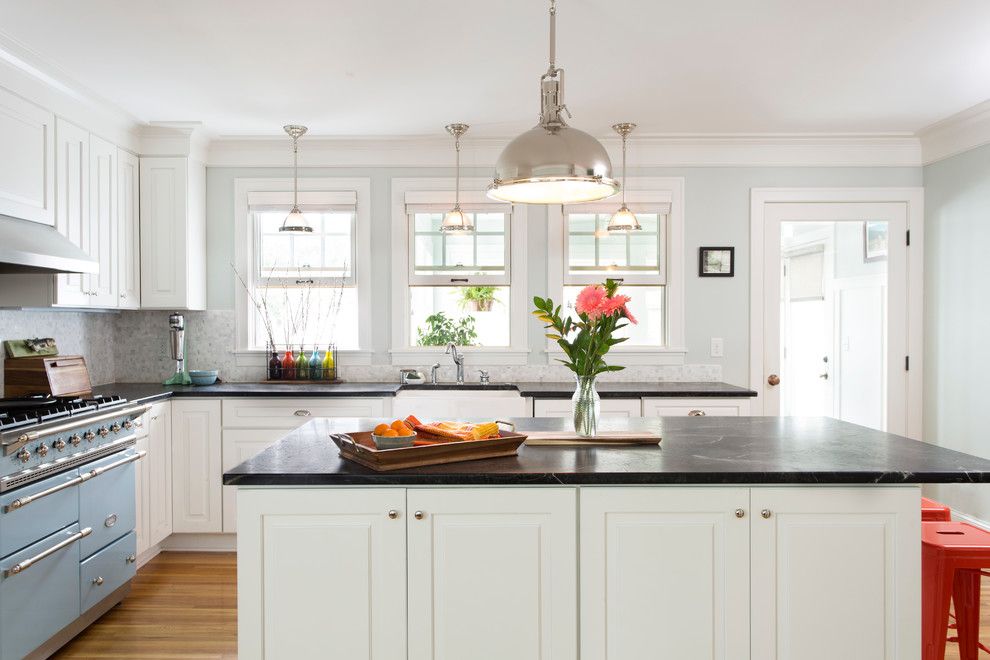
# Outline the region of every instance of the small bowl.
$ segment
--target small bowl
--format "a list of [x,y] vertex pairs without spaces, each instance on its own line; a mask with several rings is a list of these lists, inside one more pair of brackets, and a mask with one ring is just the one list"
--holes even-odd
[[394,437],[384,436],[379,436],[372,433],[371,437],[377,449],[382,450],[404,448],[413,446],[413,442],[417,436],[415,434],[406,436],[398,436]]
[[190,378],[192,385],[201,386],[212,385],[217,381],[219,372],[216,370],[190,370],[188,374]]

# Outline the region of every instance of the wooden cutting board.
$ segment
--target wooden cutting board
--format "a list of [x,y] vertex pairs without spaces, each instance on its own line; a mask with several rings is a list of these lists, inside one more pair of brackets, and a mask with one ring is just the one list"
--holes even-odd
[[651,432],[603,431],[593,438],[586,438],[573,432],[555,431],[538,431],[527,433],[526,446],[587,446],[642,445],[659,445],[661,441],[661,435]]

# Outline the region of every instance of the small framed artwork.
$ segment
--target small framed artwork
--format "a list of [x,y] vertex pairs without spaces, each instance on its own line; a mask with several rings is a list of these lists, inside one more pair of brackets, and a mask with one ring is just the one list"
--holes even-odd
[[699,247],[699,277],[734,277],[734,247]]
[[888,256],[888,223],[884,221],[865,221],[863,225],[864,259],[866,263],[886,260]]

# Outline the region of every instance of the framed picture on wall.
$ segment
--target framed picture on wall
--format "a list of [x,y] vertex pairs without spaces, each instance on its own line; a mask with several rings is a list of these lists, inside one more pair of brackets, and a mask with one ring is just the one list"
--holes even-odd
[[884,221],[866,221],[863,223],[864,249],[864,262],[873,262],[886,260],[888,255],[888,224]]
[[734,247],[699,247],[699,277],[734,277]]

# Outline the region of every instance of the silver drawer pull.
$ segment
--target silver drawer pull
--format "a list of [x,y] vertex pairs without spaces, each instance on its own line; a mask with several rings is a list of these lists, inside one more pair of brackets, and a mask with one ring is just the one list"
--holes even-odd
[[75,477],[67,481],[39,492],[32,495],[27,495],[16,499],[2,509],[3,513],[9,513],[22,508],[35,501],[77,485],[85,480],[81,477]]
[[98,576],[92,580],[92,584],[97,585],[95,586],[100,586],[104,584],[104,579],[102,576]]
[[114,513],[109,515],[104,522],[105,527],[110,528],[114,526],[118,520],[118,516]]
[[111,470],[141,459],[148,453],[144,450],[140,450],[135,454],[105,466],[94,469],[81,475],[82,482],[99,476]]
[[301,409],[299,410],[294,411],[294,415],[296,416],[303,417],[307,417],[311,416],[311,412],[309,410]]
[[76,542],[92,533],[92,528],[87,527],[60,542],[55,545],[28,559],[22,561],[3,571],[4,577],[9,577],[20,573],[26,570],[36,563],[48,557],[62,549]]
[[127,563],[131,564],[136,563],[136,555],[132,553],[126,559],[126,563]]
[[688,412],[688,416],[706,416],[706,412],[703,410],[695,409]]

